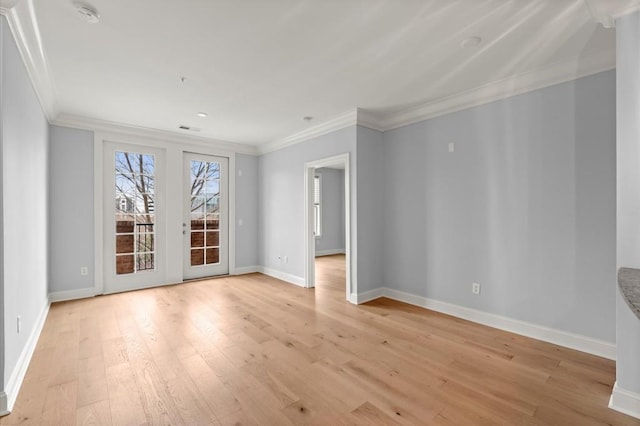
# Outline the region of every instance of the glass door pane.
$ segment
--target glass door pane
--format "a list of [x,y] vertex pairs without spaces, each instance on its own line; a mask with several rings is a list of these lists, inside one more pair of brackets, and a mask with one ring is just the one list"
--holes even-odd
[[198,266],[210,264],[219,264],[219,211],[220,163],[200,160],[190,160],[191,202],[191,253],[190,258],[191,266]]
[[226,207],[227,165],[228,159],[224,158],[192,154],[186,154],[185,159],[185,169],[189,172],[185,178],[188,196],[185,226],[188,230],[186,257],[185,278],[191,278],[228,273],[226,238]]
[[155,219],[155,160],[154,155],[116,151],[114,176],[115,184],[115,267],[116,275],[133,274],[145,271],[155,270],[155,231],[154,227]]
[[[104,141],[103,149],[103,200],[102,213],[103,227],[104,293],[112,293],[150,287],[166,283],[166,227],[165,196],[166,186],[165,149],[144,145]],[[181,170],[176,170],[178,177]]]

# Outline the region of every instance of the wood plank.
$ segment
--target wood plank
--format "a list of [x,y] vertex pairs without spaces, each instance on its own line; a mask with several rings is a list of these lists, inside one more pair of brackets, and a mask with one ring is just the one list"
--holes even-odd
[[12,414],[0,418],[0,425],[81,424],[112,425],[175,424],[270,424],[367,425],[371,424],[498,425],[589,424],[640,425],[640,421],[607,408],[615,376],[615,362],[387,299],[380,299],[357,307],[344,300],[344,255],[317,258],[317,288],[303,289],[260,274],[222,278],[61,303],[52,305]]
[[109,401],[107,400],[101,401],[78,408],[77,412],[76,425],[89,426],[107,426],[112,425],[111,415]]

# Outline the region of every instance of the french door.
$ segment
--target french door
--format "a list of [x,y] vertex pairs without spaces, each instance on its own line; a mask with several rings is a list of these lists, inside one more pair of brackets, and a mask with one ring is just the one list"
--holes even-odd
[[112,293],[149,287],[161,283],[165,280],[165,211],[164,192],[160,189],[164,187],[164,151],[153,147],[105,142],[103,162],[105,173],[103,192],[104,237],[105,251],[104,267],[105,271],[104,293]]
[[229,260],[228,233],[229,223],[228,158],[197,154],[185,153],[183,166],[184,174],[183,192],[184,196],[183,233],[184,239],[183,273],[184,279],[192,279],[218,275],[229,274]]

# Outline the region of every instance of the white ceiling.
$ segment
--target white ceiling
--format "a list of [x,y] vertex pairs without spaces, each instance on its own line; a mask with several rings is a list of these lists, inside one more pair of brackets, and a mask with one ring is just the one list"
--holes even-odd
[[[180,124],[202,129],[197,135],[220,140],[258,145],[285,137],[357,107],[379,116],[397,113],[513,76],[534,72],[559,63],[580,64],[583,58],[598,56],[614,61],[615,31],[594,22],[585,0],[180,0],[86,0],[100,12],[100,23],[90,25],[77,18],[71,0],[28,0],[33,3],[58,113],[177,132]],[[482,36],[483,42],[477,48],[463,49],[459,44],[469,36]],[[208,119],[195,116],[198,111],[208,112]],[[314,116],[310,124],[302,120],[302,116]]]

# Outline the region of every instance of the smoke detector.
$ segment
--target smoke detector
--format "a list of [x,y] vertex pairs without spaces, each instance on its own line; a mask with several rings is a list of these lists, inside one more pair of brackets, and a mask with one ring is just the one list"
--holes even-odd
[[98,13],[94,8],[84,3],[74,2],[73,5],[76,10],[77,16],[84,21],[90,23],[95,23],[99,22],[100,15]]

